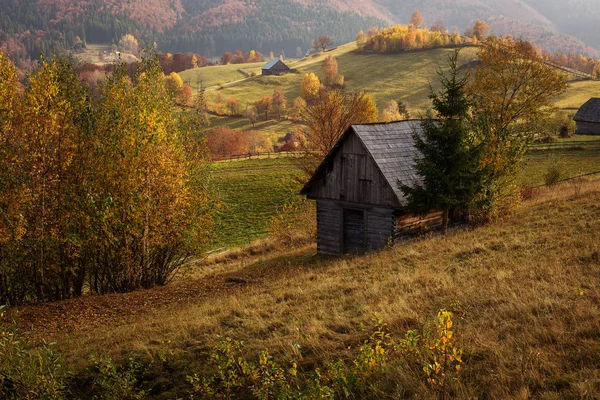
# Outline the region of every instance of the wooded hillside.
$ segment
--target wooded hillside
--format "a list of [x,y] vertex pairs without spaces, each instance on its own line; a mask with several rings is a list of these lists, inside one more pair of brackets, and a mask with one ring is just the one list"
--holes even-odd
[[598,59],[600,55],[596,49],[600,44],[594,29],[600,17],[599,13],[587,2],[580,0],[563,4],[532,0],[525,2],[479,0],[475,1],[457,0],[440,2],[431,0],[398,2],[390,0],[339,0],[327,2],[312,0],[172,0],[92,0],[84,2],[73,0],[0,0],[0,46],[7,49],[17,60],[37,59],[40,53],[48,54],[59,48],[73,49],[79,42],[90,43],[116,44],[123,34],[132,34],[142,43],[157,43],[161,52],[194,52],[209,57],[219,56],[226,51],[255,49],[263,53],[285,53],[288,57],[303,54],[310,48],[312,40],[320,34],[330,34],[334,39],[334,45],[351,41],[357,32],[375,26],[384,27],[393,23],[407,23],[415,10],[420,9],[424,18],[424,26],[443,25],[451,31],[456,28],[461,32],[479,19],[486,21],[495,34],[511,34],[533,40],[549,51],[578,52]]

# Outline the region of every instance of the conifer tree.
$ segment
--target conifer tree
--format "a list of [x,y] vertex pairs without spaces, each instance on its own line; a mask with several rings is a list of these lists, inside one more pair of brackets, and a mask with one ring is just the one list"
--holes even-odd
[[484,176],[480,168],[481,147],[473,143],[468,126],[470,103],[465,91],[468,76],[459,76],[457,64],[459,51],[455,50],[449,57],[450,72],[446,74],[441,69],[438,73],[442,88],[439,93],[430,88],[430,98],[437,115],[437,119],[428,118],[421,123],[422,135],[417,132],[414,133],[415,146],[419,154],[415,159],[415,169],[421,178],[421,182],[401,182],[398,184],[408,200],[407,208],[415,213],[423,215],[434,208],[443,211],[443,232],[447,230],[449,215],[454,211],[470,211],[475,205],[483,186]]

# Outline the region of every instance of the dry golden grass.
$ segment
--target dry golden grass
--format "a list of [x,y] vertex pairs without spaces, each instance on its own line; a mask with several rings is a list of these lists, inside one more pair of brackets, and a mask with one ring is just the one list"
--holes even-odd
[[[250,356],[267,347],[281,359],[295,357],[305,369],[352,354],[369,334],[371,316],[378,313],[388,324],[393,335],[400,336],[409,329],[422,328],[441,306],[454,309],[458,345],[464,349],[464,364],[455,394],[457,398],[543,398],[600,398],[600,181],[579,181],[537,191],[512,214],[486,226],[457,230],[446,236],[432,236],[397,245],[390,249],[360,257],[319,258],[311,246],[293,251],[223,259],[223,263],[200,266],[164,293],[172,295],[180,288],[198,287],[198,297],[187,296],[178,301],[161,301],[154,291],[146,291],[148,303],[131,313],[123,312],[129,297],[145,294],[114,295],[114,312],[98,325],[83,315],[66,329],[45,331],[42,319],[36,320],[37,307],[21,308],[22,318],[39,327],[37,334],[57,342],[77,377],[89,363],[89,354],[108,351],[118,360],[133,354],[143,357],[165,356],[167,361],[155,364],[152,386],[159,399],[185,395],[185,374],[206,371],[208,350],[220,334],[245,341]],[[419,371],[392,370],[388,389],[393,397],[432,398],[424,380],[414,380]],[[59,308],[57,317],[75,312],[78,300],[44,306]]]

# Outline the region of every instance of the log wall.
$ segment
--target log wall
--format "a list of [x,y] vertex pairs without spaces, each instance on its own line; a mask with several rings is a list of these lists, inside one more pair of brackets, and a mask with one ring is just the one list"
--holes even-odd
[[[363,205],[354,203],[324,199],[317,199],[317,250],[319,254],[332,255],[338,255],[347,252],[362,252],[381,249],[393,240],[395,223],[394,214],[394,209],[385,207]],[[363,212],[364,223],[357,224],[355,212],[346,213],[346,220],[351,222],[350,226],[344,226],[344,210],[354,210]],[[345,245],[344,239],[352,238],[352,248]],[[355,229],[360,226],[361,232],[348,232],[347,229]],[[357,246],[357,238],[363,238],[363,246]],[[348,214],[352,214],[352,218],[348,218]]]
[[593,123],[576,121],[576,126],[577,124],[576,133],[579,134],[596,135],[600,135],[600,123]]

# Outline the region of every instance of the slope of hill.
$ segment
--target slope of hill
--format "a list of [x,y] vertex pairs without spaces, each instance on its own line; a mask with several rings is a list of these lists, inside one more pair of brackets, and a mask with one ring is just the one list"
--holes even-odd
[[[462,368],[452,386],[456,398],[597,398],[600,394],[600,265],[597,239],[600,234],[600,187],[597,181],[575,186],[567,183],[523,204],[515,213],[484,227],[456,231],[447,236],[424,238],[367,256],[326,259],[311,256],[313,248],[257,256],[189,269],[185,277],[167,287],[126,294],[84,297],[74,300],[19,309],[21,328],[37,327],[33,335],[48,338],[65,357],[64,364],[73,371],[72,393],[86,399],[94,392],[90,354],[111,354],[118,366],[132,358],[142,365],[125,370],[137,389],[144,389],[157,398],[182,398],[190,388],[185,376],[197,373],[204,376],[214,370],[210,363],[210,350],[223,336],[245,341],[244,354],[254,361],[265,347],[285,367],[292,360],[298,364],[299,374],[354,355],[370,334],[373,317],[386,321],[392,337],[402,339],[408,329],[427,330],[438,309],[445,307],[454,312],[453,341],[464,350]],[[421,365],[413,365],[404,361],[384,371],[385,392],[391,398],[438,398],[434,388],[429,386]]]
[[271,51],[293,55],[306,52],[313,38],[324,33],[332,34],[336,43],[344,43],[353,39],[358,31],[375,25],[382,26],[398,22],[407,23],[414,9],[421,9],[427,26],[439,20],[450,29],[457,28],[461,31],[472,25],[476,19],[483,19],[490,24],[494,33],[521,36],[537,42],[549,50],[577,51],[595,57],[600,57],[600,53],[590,46],[600,46],[594,29],[600,20],[600,14],[587,1],[556,2],[500,0],[409,0],[400,2],[391,0],[178,0],[90,0],[84,2],[73,0],[0,0],[0,45],[9,49],[13,56],[19,59],[37,58],[40,52],[49,53],[59,47],[70,49],[77,43],[78,36],[83,42],[113,44],[125,33],[134,34],[141,42],[158,43],[160,50],[171,53],[192,51],[210,57],[217,56],[226,51],[255,49],[267,54]]
[[[429,93],[429,82],[437,89],[437,71],[439,66],[445,67],[450,49],[438,49],[392,54],[363,54],[354,52],[355,47],[354,43],[349,43],[323,54],[318,54],[298,60],[285,61],[300,73],[280,76],[261,76],[259,64],[215,66],[185,71],[180,74],[184,81],[190,81],[193,88],[198,77],[202,77],[209,88],[207,94],[209,101],[209,108],[213,109],[218,97],[225,103],[231,98],[235,98],[240,105],[240,110],[245,110],[246,106],[259,100],[265,96],[271,96],[276,88],[284,88],[289,106],[300,94],[300,82],[305,73],[313,72],[322,78],[321,63],[328,54],[336,58],[339,68],[339,74],[344,76],[348,90],[361,90],[374,96],[378,107],[381,111],[390,100],[402,100],[408,107],[412,115],[416,117],[420,113],[424,114],[430,106]],[[565,93],[557,101],[558,107],[572,113],[591,97],[595,97],[600,90],[600,81],[573,82]],[[282,136],[291,129],[289,125],[273,121],[273,123],[259,129],[275,136]],[[214,119],[218,125],[227,124],[235,124],[235,128],[250,129],[249,121],[237,118]],[[477,48],[468,47],[461,50],[461,63],[466,64],[476,58]],[[247,78],[245,76],[254,72],[260,75]]]
[[40,52],[49,53],[59,47],[70,49],[77,43],[77,38],[90,43],[117,43],[122,34],[131,33],[142,43],[156,42],[161,50],[166,52],[191,51],[210,57],[219,56],[222,52],[240,49],[247,51],[253,48],[267,54],[271,51],[295,55],[299,46],[302,55],[309,48],[312,39],[321,34],[330,33],[339,44],[352,40],[359,30],[382,24],[381,19],[348,11],[342,11],[321,1],[316,8],[311,4],[304,5],[293,0],[174,0],[131,1],[127,0],[92,0],[84,2],[72,0],[0,0],[0,46],[8,48],[13,56],[19,59],[37,58]]
[[[259,75],[239,81],[242,77],[241,72],[234,76],[228,75],[233,82],[225,85],[221,88],[215,87],[208,91],[209,100],[214,104],[218,95],[226,100],[232,97],[243,103],[241,109],[245,109],[245,105],[259,100],[263,97],[272,95],[275,89],[283,88],[290,104],[294,98],[300,95],[300,82],[305,73],[313,72],[322,77],[321,64],[326,56],[331,55],[336,58],[339,66],[339,74],[345,76],[346,86],[349,90],[362,90],[374,96],[378,107],[383,108],[386,102],[393,99],[402,101],[408,104],[411,110],[424,112],[430,106],[428,96],[429,92],[428,87],[429,81],[437,88],[436,72],[440,65],[444,66],[451,49],[438,49],[386,55],[374,54],[359,54],[354,52],[355,46],[353,42],[339,47],[332,51],[289,62],[290,67],[298,70],[299,74],[289,74],[281,76],[263,76]],[[220,68],[230,70],[232,66],[215,66],[204,69],[183,71],[181,75],[183,80],[191,79],[193,88],[198,73],[203,74],[205,70],[207,77],[218,75]],[[461,53],[461,59],[464,64],[470,61],[476,56],[476,48],[465,48]],[[248,71],[260,71],[249,69]]]

